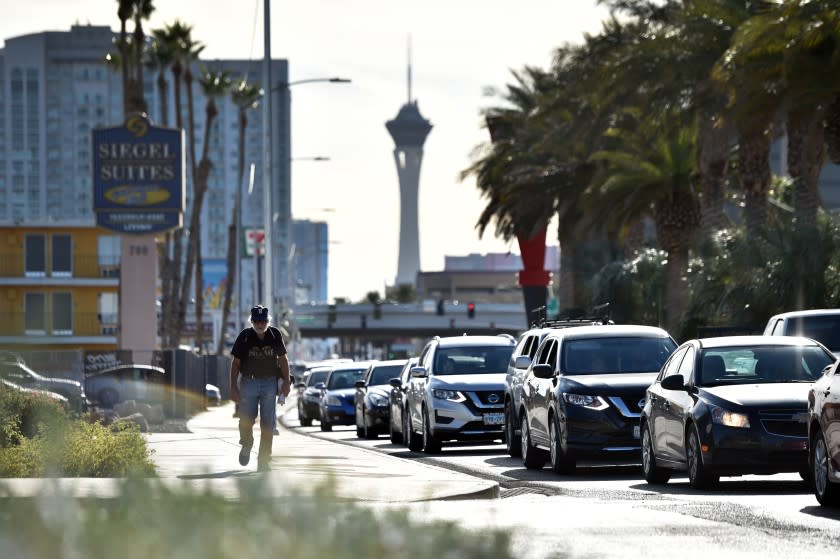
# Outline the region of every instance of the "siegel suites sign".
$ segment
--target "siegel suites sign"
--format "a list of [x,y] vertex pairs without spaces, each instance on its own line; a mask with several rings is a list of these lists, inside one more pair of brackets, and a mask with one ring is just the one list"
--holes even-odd
[[94,208],[99,226],[119,233],[138,234],[159,233],[182,226],[185,201],[185,175],[183,131],[152,126],[144,115],[129,117],[124,126],[97,129],[92,132]]

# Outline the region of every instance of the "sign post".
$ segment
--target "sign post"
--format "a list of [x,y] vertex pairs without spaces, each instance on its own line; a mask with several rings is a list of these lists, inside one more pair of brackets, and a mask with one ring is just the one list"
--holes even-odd
[[122,126],[92,130],[94,209],[97,225],[121,235],[119,311],[119,348],[146,352],[156,347],[157,320],[156,288],[158,259],[155,234],[182,227],[185,202],[184,130],[152,126],[144,114],[131,115]]

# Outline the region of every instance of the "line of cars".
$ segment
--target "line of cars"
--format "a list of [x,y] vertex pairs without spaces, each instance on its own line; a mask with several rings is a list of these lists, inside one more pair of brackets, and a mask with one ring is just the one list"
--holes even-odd
[[[404,362],[383,388],[382,381],[390,374],[373,375],[377,362],[342,366],[356,371],[355,390],[330,385],[331,368],[318,391],[324,431],[339,421],[335,406],[342,404],[344,425],[355,423],[358,437],[371,438],[387,431],[392,442],[405,444],[410,450],[438,453],[445,441],[503,440],[510,455],[521,458],[526,468],[537,469],[548,463],[554,472],[571,474],[580,459],[630,460],[642,463],[642,475],[650,484],[666,483],[674,471],[686,471],[691,487],[712,487],[722,476],[795,472],[810,482],[821,505],[840,505],[840,371],[836,355],[814,337],[822,333],[836,338],[835,328],[827,327],[829,311],[805,313],[818,318],[820,333],[791,312],[771,319],[765,336],[734,336],[689,340],[679,346],[665,330],[645,326],[619,325],[591,319],[543,324],[522,334],[517,341],[508,336],[470,336],[430,339],[419,356]],[[312,415],[301,415],[301,424],[311,423]],[[782,329],[779,320],[799,326]]]

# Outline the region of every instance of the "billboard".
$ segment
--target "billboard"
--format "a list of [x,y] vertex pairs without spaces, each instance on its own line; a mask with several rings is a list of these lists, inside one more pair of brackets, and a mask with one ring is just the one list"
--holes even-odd
[[92,131],[94,209],[98,226],[118,233],[143,235],[168,231],[182,226],[185,203],[185,166],[183,130],[152,126],[144,115],[136,115],[128,118],[123,126],[96,129]]

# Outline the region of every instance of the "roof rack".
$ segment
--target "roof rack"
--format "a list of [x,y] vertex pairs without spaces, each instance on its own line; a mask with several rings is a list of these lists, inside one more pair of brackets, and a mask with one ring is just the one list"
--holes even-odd
[[551,320],[546,317],[546,306],[539,307],[531,312],[534,313],[540,313],[541,316],[531,324],[531,328],[561,328],[578,326],[614,324],[609,315],[609,311],[610,303],[609,302],[593,307],[593,316],[584,316],[582,309],[570,309],[566,316],[556,318]]

